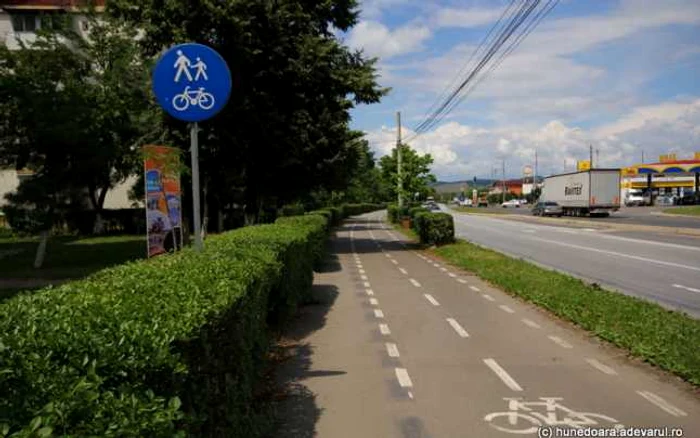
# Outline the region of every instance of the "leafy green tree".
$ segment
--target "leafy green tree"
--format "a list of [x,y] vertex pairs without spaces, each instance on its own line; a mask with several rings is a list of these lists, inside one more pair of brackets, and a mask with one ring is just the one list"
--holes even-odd
[[[164,48],[179,43],[190,41],[206,44],[218,51],[228,63],[234,79],[234,88],[228,105],[213,119],[200,124],[202,185],[207,187],[206,198],[212,214],[235,204],[244,205],[249,222],[257,222],[266,206],[277,207],[297,199],[314,190],[336,191],[347,184],[349,173],[357,162],[357,150],[353,145],[360,135],[349,128],[349,111],[354,105],[376,103],[387,91],[376,84],[375,60],[346,48],[333,33],[335,29],[347,31],[357,22],[356,0],[313,2],[298,0],[224,0],[215,2],[203,0],[113,0],[108,3],[108,12],[137,26],[145,26],[141,45],[145,54],[155,56]],[[185,123],[169,120],[173,141],[183,147],[188,144]]]
[[[419,198],[423,199],[434,194],[434,189],[429,185],[437,181],[436,177],[431,173],[431,167],[433,160],[430,154],[421,155],[407,145],[401,144],[402,160],[402,174],[403,199],[408,202],[414,198],[415,193],[419,193]],[[397,148],[393,148],[391,155],[386,155],[380,159],[381,174],[384,182],[388,188],[390,199],[397,199],[398,186],[397,159]]]

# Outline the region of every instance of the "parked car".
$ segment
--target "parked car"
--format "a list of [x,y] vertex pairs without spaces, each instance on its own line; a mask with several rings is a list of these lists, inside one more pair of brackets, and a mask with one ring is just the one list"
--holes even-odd
[[556,216],[561,217],[563,214],[563,210],[561,206],[555,202],[551,201],[545,201],[541,202],[537,202],[532,210],[532,214],[536,216]]
[[512,199],[501,204],[503,208],[513,207],[518,208],[520,207],[520,201],[516,199]]
[[655,203],[659,206],[665,206],[676,205],[678,201],[678,197],[674,195],[662,195],[658,197],[657,196]]
[[629,191],[625,197],[625,206],[641,206],[645,204],[645,198],[641,191]]
[[460,201],[459,205],[463,207],[469,207],[473,206],[473,203],[471,199],[465,199],[462,201]]
[[692,193],[685,195],[679,199],[678,204],[681,205],[696,205],[700,204],[700,192],[694,192],[696,193]]

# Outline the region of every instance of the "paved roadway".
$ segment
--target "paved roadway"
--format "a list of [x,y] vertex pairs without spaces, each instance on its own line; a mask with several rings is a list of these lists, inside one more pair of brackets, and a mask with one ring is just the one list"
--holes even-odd
[[700,239],[691,237],[685,238],[673,237],[673,244],[659,235],[647,235],[643,233],[629,233],[625,236],[588,228],[571,228],[510,221],[491,216],[470,215],[452,212],[455,218],[455,231],[457,236],[479,244],[590,280],[625,293],[654,301],[668,308],[685,311],[696,318],[700,317]]
[[[623,207],[618,212],[612,213],[609,217],[579,218],[582,220],[599,222],[602,224],[611,223],[669,227],[690,228],[700,228],[700,217],[675,216],[667,214],[661,214],[661,209],[654,207]],[[475,212],[489,212],[519,215],[532,215],[530,207],[518,208],[489,207],[489,208],[474,209]],[[572,217],[566,217],[567,220],[574,220],[579,219]]]
[[387,230],[374,214],[360,220],[347,222],[333,238],[334,261],[324,273],[316,275],[314,290],[317,305],[304,307],[286,347],[289,357],[278,374],[292,392],[278,408],[283,415],[281,437],[366,438],[491,438],[515,436],[537,436],[537,426],[608,427],[612,425],[681,428],[687,438],[700,432],[700,398],[696,392],[648,367],[630,362],[617,350],[602,346],[572,326],[557,322],[535,308],[494,289],[478,279],[439,263],[422,253],[403,246],[398,235]]

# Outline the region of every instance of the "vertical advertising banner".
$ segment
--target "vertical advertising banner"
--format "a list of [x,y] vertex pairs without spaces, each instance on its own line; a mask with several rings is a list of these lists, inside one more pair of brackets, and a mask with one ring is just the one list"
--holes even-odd
[[148,145],[143,148],[144,156],[146,214],[147,225],[148,258],[182,248],[183,243],[181,201],[180,172],[180,151],[175,148]]

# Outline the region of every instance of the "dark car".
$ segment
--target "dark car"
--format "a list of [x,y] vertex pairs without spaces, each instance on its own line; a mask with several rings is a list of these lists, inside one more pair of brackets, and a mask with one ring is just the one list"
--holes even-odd
[[678,200],[678,204],[681,205],[696,205],[700,204],[700,192],[697,192],[685,195]]
[[556,216],[561,217],[563,214],[563,210],[561,206],[555,202],[551,201],[546,201],[542,202],[538,202],[532,209],[532,214],[536,216]]

